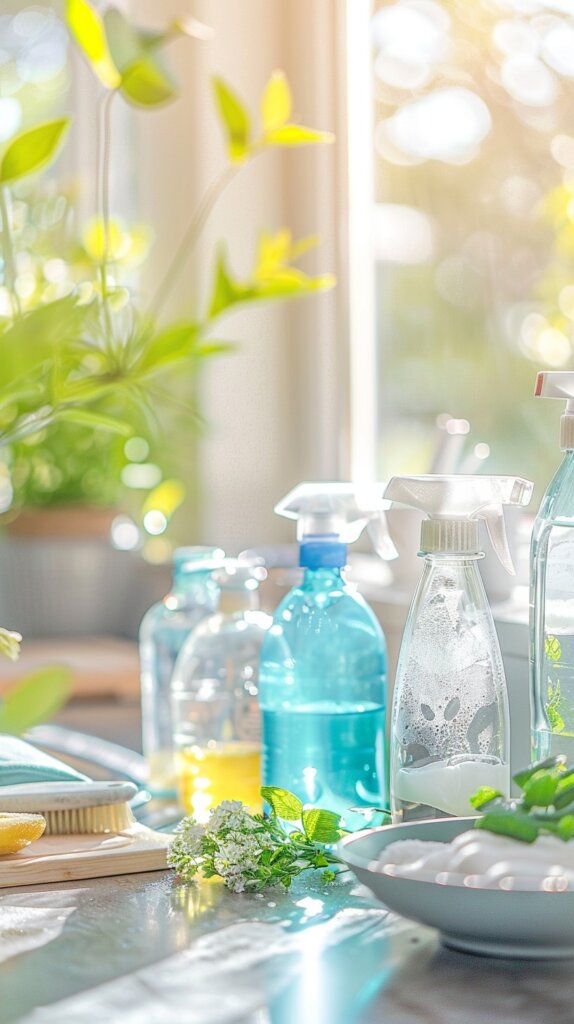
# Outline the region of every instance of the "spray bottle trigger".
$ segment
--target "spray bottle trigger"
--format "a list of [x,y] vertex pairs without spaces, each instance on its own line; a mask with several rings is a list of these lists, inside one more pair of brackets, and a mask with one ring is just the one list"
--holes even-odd
[[398,552],[389,532],[386,516],[382,514],[371,519],[367,526],[367,531],[373,545],[375,551],[383,560],[388,561],[398,558]]
[[503,510],[500,506],[494,506],[480,510],[480,516],[485,522],[488,534],[494,550],[504,569],[511,575],[516,575],[516,571],[513,563],[506,532]]

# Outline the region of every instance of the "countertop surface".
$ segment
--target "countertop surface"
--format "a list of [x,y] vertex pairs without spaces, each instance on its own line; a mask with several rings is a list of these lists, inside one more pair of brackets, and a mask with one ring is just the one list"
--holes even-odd
[[[571,961],[529,962],[488,959],[449,951],[441,946],[435,931],[414,925],[390,913],[345,874],[329,886],[318,877],[297,879],[289,893],[271,891],[263,895],[232,895],[217,881],[185,886],[169,872],[162,872],[3,891],[0,897],[0,961],[9,942],[44,943],[0,962],[0,1024],[23,1021],[33,1024],[141,1024],[226,1024],[231,1021],[259,1024],[481,1024],[570,1024],[574,1019],[574,974]],[[13,916],[21,913],[25,925],[14,927]]]

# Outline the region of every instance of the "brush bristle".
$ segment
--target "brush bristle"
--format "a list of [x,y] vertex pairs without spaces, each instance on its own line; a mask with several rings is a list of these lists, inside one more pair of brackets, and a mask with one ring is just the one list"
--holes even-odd
[[127,803],[119,803],[110,805],[41,811],[46,820],[45,835],[100,834],[120,832],[134,824],[135,819]]

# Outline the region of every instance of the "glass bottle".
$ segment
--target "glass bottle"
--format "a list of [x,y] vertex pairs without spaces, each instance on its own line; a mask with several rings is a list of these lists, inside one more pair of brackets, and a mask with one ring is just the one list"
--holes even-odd
[[347,827],[365,827],[362,814],[349,810],[353,807],[386,805],[385,724],[386,694],[386,647],[382,630],[373,612],[344,576],[345,546],[322,543],[319,548],[320,561],[325,561],[332,548],[339,565],[310,565],[309,544],[302,546],[302,563],[306,565],[303,582],[291,590],[275,611],[273,628],[266,635],[261,660],[261,704],[263,715],[264,758],[263,783],[293,790],[304,803],[322,806],[342,815]]
[[260,715],[258,699],[258,676],[260,647],[272,618],[259,609],[258,586],[267,573],[259,566],[250,566],[238,561],[229,560],[211,575],[220,592],[220,611],[206,619],[195,628],[186,641],[176,662],[171,685],[174,748],[176,752],[176,772],[181,806],[200,821],[206,821],[210,808],[225,800],[240,799],[251,811],[261,811],[260,785]]
[[565,754],[571,762],[574,758],[574,449],[564,449],[564,458],[545,495],[533,528],[531,551],[531,666],[533,760],[537,760],[559,754]]
[[173,758],[173,731],[171,717],[170,682],[176,660],[185,640],[193,628],[204,618],[216,610],[218,601],[218,588],[211,576],[212,570],[224,560],[224,551],[215,547],[181,547],[174,552],[172,588],[165,598],[151,607],[142,620],[139,636],[141,677],[142,733],[143,751],[149,766],[149,788],[157,795],[172,796],[175,792],[175,780]]
[[493,619],[477,564],[481,552],[457,557],[452,554],[425,554],[423,574],[407,618],[396,675],[391,725],[391,804],[395,821],[473,814],[468,798],[482,785],[508,793],[510,781],[508,699],[502,659]]

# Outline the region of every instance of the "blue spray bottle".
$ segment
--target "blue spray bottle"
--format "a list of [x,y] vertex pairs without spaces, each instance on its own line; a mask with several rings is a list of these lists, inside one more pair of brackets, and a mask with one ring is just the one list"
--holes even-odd
[[298,521],[299,559],[304,571],[303,582],[291,590],[277,608],[272,625],[263,642],[260,659],[260,701],[263,729],[263,783],[293,790],[305,804],[322,806],[341,814],[348,827],[364,826],[364,818],[350,807],[387,805],[387,779],[385,728],[387,663],[385,637],[373,612],[344,575],[348,543],[357,540],[366,526],[377,552],[387,559],[397,556],[386,529],[382,484],[362,489],[346,483],[301,483],[276,506],[275,513]]

